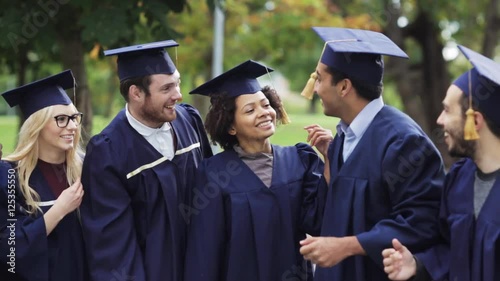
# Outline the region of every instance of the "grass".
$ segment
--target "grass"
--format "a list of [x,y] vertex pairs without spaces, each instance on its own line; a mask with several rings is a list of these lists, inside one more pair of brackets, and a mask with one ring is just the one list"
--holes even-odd
[[298,142],[306,142],[307,138],[307,132],[303,128],[308,125],[314,124],[318,124],[323,127],[330,129],[335,132],[335,127],[338,122],[337,118],[328,117],[321,114],[317,114],[313,115],[309,114],[294,114],[290,113],[289,116],[292,122],[290,124],[278,126],[277,130],[275,134],[271,139],[272,143],[282,145],[292,145]]
[[[290,124],[278,126],[276,133],[271,139],[272,143],[282,145],[293,145],[299,142],[306,142],[307,134],[303,127],[312,124],[317,124],[335,131],[335,127],[338,122],[338,119],[325,116],[321,113],[316,114],[294,113],[288,112],[289,116],[292,121]],[[0,116],[0,142],[3,146],[3,156],[7,155],[13,152],[17,138],[17,134],[18,120],[16,116]],[[92,135],[98,133],[107,125],[110,120],[101,116],[94,116],[93,123]],[[302,111],[300,107],[296,108],[287,105],[287,108],[293,108],[293,111]]]
[[7,155],[13,151],[17,140],[18,117],[14,116],[0,116],[0,142],[3,146],[2,151],[3,155]]

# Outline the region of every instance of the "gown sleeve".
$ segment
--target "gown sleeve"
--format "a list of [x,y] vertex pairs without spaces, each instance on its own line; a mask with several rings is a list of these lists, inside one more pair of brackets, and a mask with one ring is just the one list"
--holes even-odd
[[[224,266],[221,262],[224,256],[224,244],[226,239],[225,228],[225,217],[222,192],[215,182],[210,180],[207,175],[207,161],[203,161],[198,168],[196,184],[194,190],[192,203],[190,206],[190,220],[187,243],[187,247],[185,265],[185,281],[207,281],[224,280],[224,276],[220,276]],[[204,204],[203,198],[197,197],[197,194],[207,193],[205,189],[213,189],[208,193],[213,194]]]
[[196,110],[193,106],[186,104],[181,104],[182,107],[185,108],[191,117],[191,123],[195,129],[197,133],[201,143],[200,143],[204,158],[208,158],[212,156],[213,154],[212,149],[205,130],[203,124],[203,122],[199,113],[197,109]]
[[[48,245],[45,222],[42,215],[33,216],[29,215],[21,205],[22,196],[17,184],[19,183],[17,173],[8,170],[13,168],[11,164],[4,161],[0,161],[0,254],[1,272],[0,276],[4,276],[9,277],[5,280],[13,280],[14,273],[6,271],[14,266],[16,275],[27,280],[44,280],[48,281],[49,275],[48,270],[49,266]],[[16,210],[12,212],[13,216],[10,216],[13,205]],[[12,260],[13,264],[9,264]],[[14,256],[13,260],[10,259]]]
[[307,233],[314,236],[320,235],[321,225],[326,198],[327,184],[323,175],[324,171],[324,164],[312,147],[304,143],[298,143],[296,146],[300,159],[306,170],[303,178],[302,189],[302,194],[303,200],[301,210],[301,222],[303,230]]
[[450,229],[448,224],[449,210],[447,203],[447,196],[449,188],[456,184],[455,179],[457,173],[466,161],[464,159],[455,163],[451,168],[449,173],[447,174],[445,182],[439,215],[439,228],[441,236],[441,241],[432,247],[423,252],[415,254],[421,263],[432,278],[432,280],[447,280],[448,278],[450,267]]
[[439,206],[444,175],[442,160],[438,152],[428,138],[420,135],[410,134],[393,142],[387,147],[381,165],[382,183],[386,190],[380,192],[388,192],[390,207],[390,217],[379,221],[368,231],[357,235],[358,240],[368,256],[383,269],[381,253],[383,249],[391,246],[391,240],[396,237],[413,252],[422,251],[437,242],[439,236],[438,223]]
[[91,139],[87,147],[87,153],[83,163],[82,182],[85,190],[85,194],[80,208],[85,241],[92,280],[113,280],[121,276],[134,277],[135,280],[146,280],[141,250],[137,242],[137,236],[135,228],[131,203],[131,198],[122,180],[123,176],[119,172],[115,161],[121,161],[117,150],[119,145],[112,143],[105,135],[98,135]]

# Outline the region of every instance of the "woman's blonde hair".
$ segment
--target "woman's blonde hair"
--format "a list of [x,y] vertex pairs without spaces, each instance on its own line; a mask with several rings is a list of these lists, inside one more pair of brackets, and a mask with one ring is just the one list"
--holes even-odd
[[[48,122],[55,122],[53,117],[54,106],[50,106],[37,111],[29,116],[21,127],[19,134],[19,138],[18,143],[13,153],[3,159],[12,162],[17,162],[17,169],[19,181],[19,186],[22,194],[26,202],[28,213],[35,215],[39,209],[40,196],[34,189],[29,186],[29,179],[37,164],[39,156],[39,151],[38,140],[40,133]],[[70,186],[81,176],[82,165],[84,153],[80,146],[81,130],[81,126],[78,126],[75,134],[73,147],[66,152],[66,176]],[[76,107],[72,104],[69,105],[76,111]]]

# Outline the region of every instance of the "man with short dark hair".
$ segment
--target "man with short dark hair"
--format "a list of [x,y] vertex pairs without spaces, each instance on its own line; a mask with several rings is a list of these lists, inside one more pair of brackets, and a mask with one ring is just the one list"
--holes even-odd
[[192,106],[176,103],[181,100],[180,85],[180,75],[164,48],[177,46],[176,41],[164,41],[106,51],[105,55],[118,55],[118,73],[121,93],[127,102],[125,109],[120,112],[103,131],[90,140],[83,166],[82,180],[86,192],[81,209],[82,220],[92,278],[96,281],[123,280],[143,280],[147,281],[182,280],[187,223],[183,220],[182,207],[190,203],[190,188],[193,184],[195,171],[202,159],[212,154],[199,114]]
[[458,47],[475,67],[460,76],[449,88],[443,101],[443,110],[436,122],[444,129],[445,141],[451,156],[463,158],[452,166],[446,178],[439,217],[441,234],[443,241],[426,251],[418,253],[414,257],[408,248],[402,245],[398,236],[394,236],[393,247],[382,252],[386,272],[391,280],[434,280],[495,281],[500,280],[500,169],[500,64],[493,61],[463,46]]
[[[444,173],[443,163],[438,151],[420,127],[405,114],[394,108],[384,105],[382,98],[383,61],[382,54],[406,58],[406,54],[386,36],[377,32],[351,29],[316,27],[314,29],[326,43],[315,73],[311,77],[317,79],[313,88],[322,101],[325,115],[341,118],[336,136],[329,146],[326,140],[323,144],[311,143],[318,147],[330,166],[330,179],[320,237],[310,237],[302,241],[301,253],[316,264],[315,280],[324,281],[373,281],[388,280],[382,265],[381,251],[389,245],[394,236],[400,237],[413,249],[423,250],[435,243],[438,237],[437,218],[440,194]],[[319,126],[308,126],[310,140],[323,131]]]

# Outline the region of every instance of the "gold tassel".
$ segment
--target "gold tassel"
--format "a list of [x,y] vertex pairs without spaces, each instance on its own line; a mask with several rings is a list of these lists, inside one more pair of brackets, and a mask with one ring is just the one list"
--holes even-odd
[[[301,97],[302,96],[310,100],[313,98],[314,90],[314,86],[318,76],[316,72],[313,72],[310,76],[307,83],[305,87],[301,93]],[[355,38],[351,38],[353,39],[348,39],[332,40],[326,41],[323,47],[323,49],[319,58],[318,63],[320,62],[323,55],[328,44],[328,43],[343,42],[355,42],[359,40]]]
[[281,124],[290,124],[291,122],[291,121],[283,105],[283,103],[280,110],[281,115],[282,119],[281,117]]
[[472,108],[472,101],[471,80],[471,71],[469,71],[469,102],[469,107],[467,111],[466,112],[466,119],[464,129],[464,139],[467,140],[475,140],[479,139],[479,136],[475,128],[475,122],[474,115],[475,111]]
[[314,86],[317,79],[317,75],[314,71],[310,76],[306,85],[301,94],[301,95],[310,100],[313,98],[314,90]]
[[475,128],[474,113],[476,112],[471,108],[469,108],[466,113],[466,118],[464,130],[464,139],[467,140],[475,140],[479,139],[479,136]]

